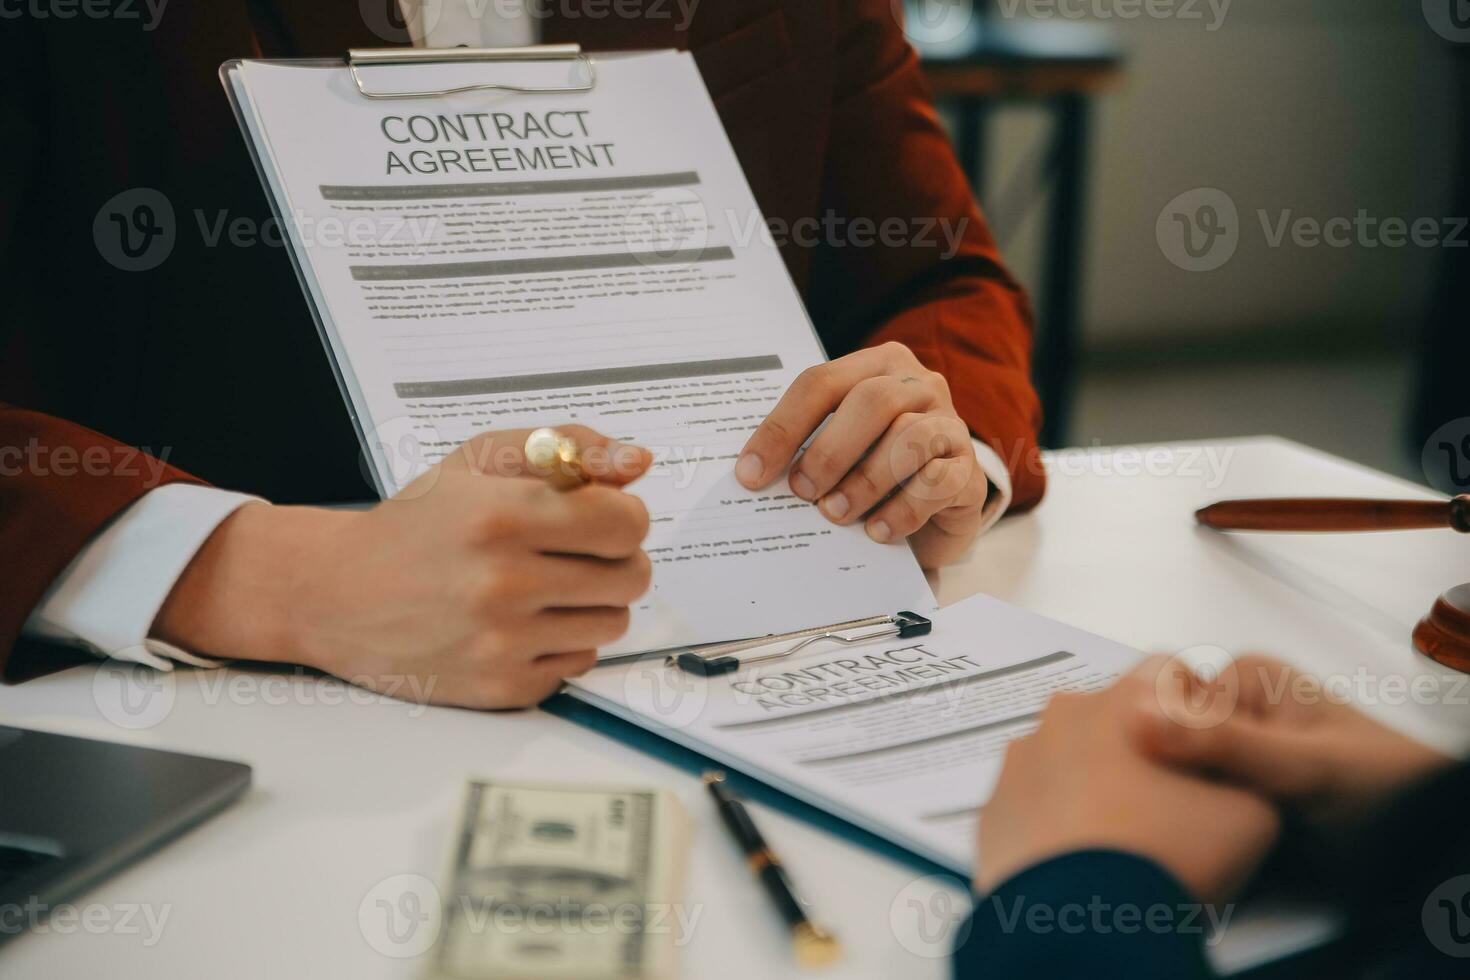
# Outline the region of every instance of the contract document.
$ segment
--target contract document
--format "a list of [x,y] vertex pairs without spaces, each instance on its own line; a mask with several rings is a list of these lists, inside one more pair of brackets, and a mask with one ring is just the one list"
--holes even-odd
[[594,88],[581,92],[472,92],[413,99],[367,99],[357,87],[433,93],[487,81],[536,88],[576,84],[588,67],[577,61],[366,66],[356,80],[347,67],[249,61],[230,63],[223,72],[356,420],[381,494],[390,497],[470,437],[486,430],[580,423],[654,451],[655,467],[631,488],[651,510],[652,529],[645,547],[655,566],[652,590],[634,609],[630,633],[604,656],[806,628],[908,609],[928,616],[934,599],[907,546],[877,546],[857,527],[836,527],[779,481],[763,493],[746,491],[732,476],[737,451],[800,371],[826,358],[690,56],[682,52],[597,57]]
[[[1098,692],[1136,666],[1143,656],[1133,649],[979,594],[938,612],[931,634],[923,638],[874,642],[852,647],[815,644],[785,658],[749,664],[731,673],[706,678],[654,659],[606,665],[567,683],[574,697],[766,783],[968,878],[976,863],[977,810],[992,794],[1009,743],[1034,731],[1046,703],[1056,691]],[[1236,973],[1330,940],[1342,926],[1339,916],[1320,906],[1273,897],[1254,901],[1207,938],[1207,955],[1221,973]]]
[[749,665],[728,674],[703,678],[659,659],[606,665],[569,682],[573,696],[653,731],[876,833],[966,876],[972,866],[976,808],[989,796],[1009,742],[1034,730],[1041,710],[1056,690],[1093,691],[1106,687],[1141,659],[1135,650],[1030,613],[987,596],[976,596],[939,611],[930,636],[857,645],[814,644],[791,656]]

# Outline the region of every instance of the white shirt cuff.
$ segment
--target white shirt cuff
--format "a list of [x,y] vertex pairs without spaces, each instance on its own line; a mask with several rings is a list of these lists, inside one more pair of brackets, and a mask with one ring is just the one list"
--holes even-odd
[[25,623],[23,633],[82,646],[100,655],[147,664],[159,670],[171,670],[173,661],[204,667],[216,667],[219,663],[149,637],[151,626],[167,596],[190,561],[219,524],[242,505],[261,500],[253,496],[188,484],[171,484],[150,491],[126,509],[92,539],[57,578]]
[[506,4],[468,3],[451,0],[399,0],[399,6],[415,47],[446,48],[461,46],[478,47],[509,47],[536,44],[540,34],[540,23],[526,3],[506,10]]
[[989,445],[977,439],[971,439],[980,468],[995,491],[988,496],[982,512],[982,522],[978,533],[982,533],[995,525],[1004,515],[1013,499],[1013,491],[1010,473],[1000,455]]

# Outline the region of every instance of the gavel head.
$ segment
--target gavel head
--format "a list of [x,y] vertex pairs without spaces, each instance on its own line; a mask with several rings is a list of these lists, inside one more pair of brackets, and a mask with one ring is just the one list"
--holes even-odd
[[1470,582],[1448,590],[1435,603],[1432,609],[1417,625],[1413,634],[1414,647],[1426,656],[1452,669],[1470,673]]
[[1450,507],[1450,526],[1460,533],[1470,533],[1470,495],[1459,495],[1451,500]]

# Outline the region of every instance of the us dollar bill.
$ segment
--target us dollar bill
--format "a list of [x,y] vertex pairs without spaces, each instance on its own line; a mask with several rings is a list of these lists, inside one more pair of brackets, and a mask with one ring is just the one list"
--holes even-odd
[[471,779],[465,789],[459,825],[442,894],[441,929],[424,980],[562,980],[661,980],[675,976],[678,931],[671,916],[679,897],[690,838],[687,817],[675,796],[659,790],[504,783]]

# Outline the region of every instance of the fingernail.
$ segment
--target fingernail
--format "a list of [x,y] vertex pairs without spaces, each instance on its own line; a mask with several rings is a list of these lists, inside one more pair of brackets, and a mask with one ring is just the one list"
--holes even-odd
[[881,520],[876,520],[867,525],[867,531],[870,537],[874,540],[881,543],[887,543],[890,539],[892,535],[891,529],[887,523]]
[[799,472],[791,476],[790,485],[795,494],[805,500],[812,500],[817,494],[816,485],[804,474]]
[[760,458],[754,454],[748,453],[740,457],[735,468],[735,474],[739,482],[752,489],[758,485],[764,471],[764,467]]
[[842,519],[848,512],[850,508],[850,504],[845,494],[839,491],[829,495],[821,500],[821,507],[828,516],[836,520]]

